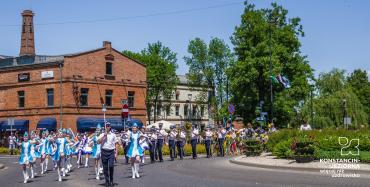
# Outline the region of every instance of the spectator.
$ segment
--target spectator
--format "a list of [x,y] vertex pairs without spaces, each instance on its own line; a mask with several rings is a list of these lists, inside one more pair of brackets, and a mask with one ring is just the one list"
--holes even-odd
[[245,130],[245,137],[248,139],[252,138],[255,132],[251,123],[249,123],[248,122],[247,127]]
[[16,138],[12,132],[8,139],[9,147],[10,155],[13,155],[15,147],[16,142],[15,138]]
[[308,121],[304,121],[302,125],[300,127],[300,131],[303,131],[312,130],[311,126],[306,122]]
[[273,122],[269,124],[269,127],[268,132],[271,133],[278,131],[277,130],[275,127]]

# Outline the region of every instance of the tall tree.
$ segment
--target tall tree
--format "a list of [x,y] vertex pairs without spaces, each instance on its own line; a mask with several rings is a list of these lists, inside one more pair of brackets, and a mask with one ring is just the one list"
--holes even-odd
[[177,62],[176,53],[172,52],[168,47],[162,45],[159,41],[155,43],[149,43],[147,48],[143,49],[140,53],[137,53],[125,50],[123,53],[124,54],[143,63],[147,65],[147,93],[146,102],[148,119],[150,124],[151,118],[151,108],[154,107],[154,123],[157,119],[157,114],[161,111],[158,111],[158,103],[160,99],[167,100],[166,104],[168,105],[176,87],[178,83],[178,78],[176,74],[176,70],[178,66],[176,62]]
[[[362,126],[366,127],[368,124],[368,115],[365,111],[365,109],[361,103],[359,97],[355,94],[355,90],[347,80],[344,70],[334,69],[327,73],[321,73],[317,81],[317,89],[318,95],[313,98],[313,110],[315,114],[313,120],[314,121],[310,121],[314,128],[337,127],[344,127],[344,117],[351,117],[352,121],[350,127],[356,129]],[[308,119],[311,111],[311,106],[310,101],[307,101],[302,109],[302,117]],[[347,78],[352,81],[353,76]]]
[[[226,86],[228,80],[226,74],[226,70],[233,58],[233,56],[227,44],[222,40],[218,38],[212,38],[209,44],[207,46],[206,42],[199,38],[194,38],[196,39],[190,41],[188,47],[188,53],[190,53],[190,56],[185,56],[184,59],[187,64],[189,68],[188,78],[191,84],[189,85],[208,85],[207,87],[203,87],[204,89],[203,93],[209,93],[206,91],[211,90],[210,94],[208,94],[209,104],[215,114],[214,117],[217,121],[220,119],[219,115],[219,109],[226,100],[227,95]],[[208,97],[204,97],[203,100]]]
[[[288,12],[289,11],[273,2],[271,8],[261,9],[256,9],[254,5],[246,2],[244,12],[241,17],[241,24],[237,26],[231,40],[235,47],[234,49],[238,59],[228,70],[228,74],[230,78],[230,84],[233,97],[231,98],[236,104],[236,112],[243,117],[245,122],[253,121],[256,117],[256,108],[261,101],[265,101],[262,110],[269,111],[269,118],[272,119],[272,112],[274,113],[274,120],[277,125],[281,127],[287,125],[294,115],[294,107],[309,94],[310,87],[308,83],[308,79],[313,79],[313,75],[312,70],[307,61],[305,56],[302,55],[300,49],[301,45],[299,38],[305,36],[300,22],[300,18],[287,18]],[[291,83],[290,88],[285,88],[281,85],[275,83],[272,88],[274,101],[273,105],[274,111],[270,110],[272,105],[270,101],[270,71],[270,59],[272,64],[272,75],[284,75]]]

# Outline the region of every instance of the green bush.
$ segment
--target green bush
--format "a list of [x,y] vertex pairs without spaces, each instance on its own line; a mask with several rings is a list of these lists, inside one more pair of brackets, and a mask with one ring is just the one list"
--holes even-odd
[[[315,143],[314,144],[314,156],[316,159],[325,158],[331,159],[344,158],[356,158],[361,160],[361,162],[370,162],[370,132],[367,130],[355,130],[333,129],[328,129],[307,131],[301,132],[297,130],[284,129],[270,135],[267,145],[268,150],[272,152],[273,155],[279,158],[291,158],[291,152],[289,151],[291,148],[291,144],[294,139],[301,139],[305,137],[311,137]],[[345,137],[349,139],[359,139],[359,144],[360,156],[341,156],[340,151],[342,147],[338,142],[339,137]]]
[[[0,147],[0,154],[9,154],[10,153],[8,148],[6,147]],[[13,154],[18,155],[19,155],[19,150],[18,149],[14,149],[14,150]]]
[[256,139],[248,139],[243,141],[244,149],[244,153],[245,151],[246,156],[257,156],[261,155],[262,151],[263,151],[263,147],[261,141],[260,141]]
[[278,158],[293,158],[293,153],[290,147],[292,143],[292,141],[290,140],[286,140],[278,143],[273,149],[272,154]]

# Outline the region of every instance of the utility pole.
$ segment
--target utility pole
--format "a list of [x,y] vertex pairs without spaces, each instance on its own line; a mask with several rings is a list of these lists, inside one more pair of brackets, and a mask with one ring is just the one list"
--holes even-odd
[[311,93],[310,95],[311,99],[310,97],[311,101],[311,107],[310,105],[311,111],[311,124],[312,128],[314,124],[313,123],[313,93],[314,85],[310,85],[311,91],[310,89]]
[[270,60],[269,66],[270,82],[270,112],[271,116],[270,121],[272,124],[274,116],[273,107],[274,100],[273,99],[273,89],[271,77],[272,75],[272,43],[271,39],[272,41],[271,34],[272,30],[271,25],[272,23],[269,19],[269,54],[270,52],[269,57],[269,62]]

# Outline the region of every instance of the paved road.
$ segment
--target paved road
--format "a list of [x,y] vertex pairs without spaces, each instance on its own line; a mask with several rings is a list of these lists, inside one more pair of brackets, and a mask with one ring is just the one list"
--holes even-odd
[[[250,187],[293,187],[297,186],[302,187],[318,186],[325,187],[332,187],[370,186],[370,176],[361,176],[361,178],[332,178],[328,176],[324,176],[318,173],[307,172],[280,171],[268,169],[262,169],[236,165],[229,163],[227,158],[213,158],[211,159],[202,158],[195,160],[187,160],[150,164],[141,167],[141,178],[137,179],[131,179],[131,168],[124,164],[121,158],[115,168],[115,180],[116,186],[150,187],[154,186],[169,187],[225,187]],[[74,169],[72,173],[60,182],[57,181],[57,175],[55,171],[50,171],[44,176],[37,175],[36,179],[31,179],[28,184],[23,184],[23,177],[18,163],[17,165],[17,158],[0,156],[0,161],[6,165],[5,169],[0,170],[0,187],[15,186],[29,186],[42,187],[50,186],[54,187],[61,186],[86,186],[91,187],[95,186],[102,187],[105,180],[96,181],[93,167],[87,168]]]

